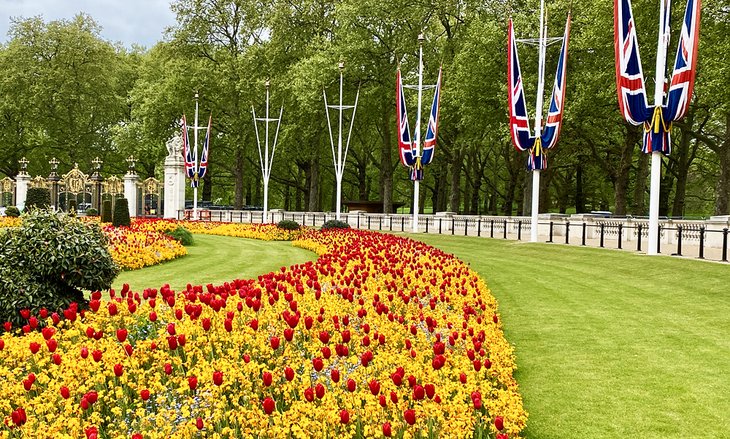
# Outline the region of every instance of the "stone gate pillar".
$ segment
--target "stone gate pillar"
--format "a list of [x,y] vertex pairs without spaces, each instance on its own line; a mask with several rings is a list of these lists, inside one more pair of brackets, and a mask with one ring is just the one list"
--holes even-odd
[[177,219],[179,211],[184,210],[185,206],[185,185],[186,181],[183,154],[183,145],[181,136],[176,135],[166,143],[167,148],[169,153],[165,160],[164,171],[164,218],[168,218]]
[[31,179],[30,175],[24,171],[22,171],[15,177],[16,183],[16,206],[20,211],[24,210],[27,197],[27,193]]
[[138,191],[137,187],[138,177],[135,170],[135,164],[137,160],[132,156],[126,159],[126,160],[129,165],[128,173],[123,177],[124,183],[124,196],[128,201],[130,217],[137,217],[138,197],[137,199]]

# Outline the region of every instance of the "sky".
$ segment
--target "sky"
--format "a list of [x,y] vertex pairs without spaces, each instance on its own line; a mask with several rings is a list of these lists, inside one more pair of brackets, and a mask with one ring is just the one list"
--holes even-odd
[[28,18],[41,15],[46,22],[61,19],[71,19],[78,13],[83,12],[91,16],[101,27],[101,37],[112,42],[120,42],[127,47],[137,44],[149,48],[162,39],[165,28],[175,23],[175,17],[170,8],[170,0],[0,0],[0,41],[4,42],[8,41],[8,32],[11,22],[11,18]]

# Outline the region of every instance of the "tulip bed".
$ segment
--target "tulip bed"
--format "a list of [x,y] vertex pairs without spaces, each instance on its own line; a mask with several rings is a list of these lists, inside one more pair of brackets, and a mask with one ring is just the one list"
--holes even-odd
[[109,241],[108,247],[113,259],[124,269],[133,270],[156,264],[185,255],[187,251],[183,245],[166,235],[161,231],[153,230],[135,222],[129,227],[115,227],[109,224],[103,225],[102,230]]
[[183,291],[171,291],[168,286],[136,292],[125,289],[105,303],[99,293],[93,293],[89,311],[66,310],[63,316],[48,315],[43,331],[5,333],[0,341],[0,415],[5,417],[0,437],[93,437],[124,438],[209,437],[443,437],[518,438],[527,418],[513,373],[515,369],[513,350],[504,338],[495,301],[483,281],[466,264],[434,248],[412,240],[368,231],[307,231],[293,244],[319,253],[319,260],[286,268],[251,279],[203,287],[190,285]]

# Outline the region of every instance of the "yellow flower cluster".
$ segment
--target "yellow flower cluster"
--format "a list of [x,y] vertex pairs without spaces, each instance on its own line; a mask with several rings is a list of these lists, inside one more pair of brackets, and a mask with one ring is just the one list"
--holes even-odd
[[156,264],[185,255],[187,251],[183,245],[161,232],[148,230],[140,228],[134,224],[130,227],[120,227],[116,228],[108,225],[101,228],[109,241],[109,250],[112,257],[123,269],[133,270]]
[[302,235],[304,229],[294,231],[282,229],[273,224],[251,224],[195,221],[171,220],[147,219],[136,219],[133,224],[141,230],[147,230],[161,232],[169,231],[174,229],[179,226],[183,227],[193,233],[225,236],[254,239],[268,241],[290,241],[296,239]]
[[16,227],[20,226],[22,220],[18,217],[16,217],[0,216],[0,228],[11,227]]
[[123,291],[105,303],[96,292],[84,317],[68,309],[63,320],[50,316],[43,332],[3,334],[0,346],[0,414],[0,437],[89,437],[130,438],[255,437],[278,438],[450,437],[516,438],[525,426],[526,416],[514,377],[514,351],[504,338],[495,301],[483,281],[466,264],[434,248],[408,239],[365,231],[307,231],[294,245],[318,251],[319,259],[246,280],[238,280],[219,286],[193,287],[177,292],[165,287],[137,292]]

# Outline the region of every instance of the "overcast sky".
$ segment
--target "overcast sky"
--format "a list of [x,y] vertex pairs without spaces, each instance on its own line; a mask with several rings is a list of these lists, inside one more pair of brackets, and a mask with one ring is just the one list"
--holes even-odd
[[135,43],[149,48],[162,39],[165,28],[174,24],[175,18],[169,7],[170,0],[0,0],[0,41],[8,41],[7,33],[11,22],[11,17],[17,17],[27,18],[41,15],[46,22],[59,19],[71,19],[78,13],[83,12],[91,16],[102,27],[101,34],[102,38],[114,42],[119,41],[128,47]]

